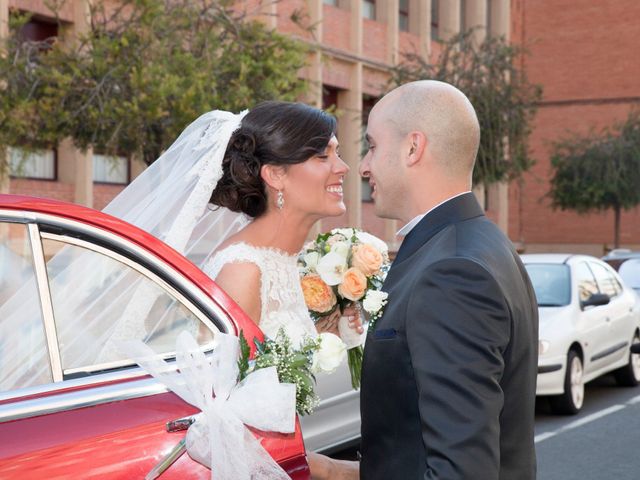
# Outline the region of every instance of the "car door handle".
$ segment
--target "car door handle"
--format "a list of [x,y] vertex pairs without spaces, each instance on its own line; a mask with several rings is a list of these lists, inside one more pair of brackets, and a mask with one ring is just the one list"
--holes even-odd
[[610,317],[606,317],[605,320],[606,322],[610,322]]

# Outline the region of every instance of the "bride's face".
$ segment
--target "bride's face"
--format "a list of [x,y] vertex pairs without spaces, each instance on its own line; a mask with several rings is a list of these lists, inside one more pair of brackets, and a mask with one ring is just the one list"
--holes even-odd
[[288,167],[285,175],[283,192],[285,203],[285,208],[297,209],[303,214],[315,217],[338,216],[343,214],[346,210],[343,197],[343,183],[344,177],[349,170],[348,165],[339,157],[339,143],[334,135],[324,151],[302,163],[292,165]]

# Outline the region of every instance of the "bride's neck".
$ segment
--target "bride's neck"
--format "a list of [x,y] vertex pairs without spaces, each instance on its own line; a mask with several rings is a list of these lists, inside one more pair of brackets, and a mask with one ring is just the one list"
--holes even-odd
[[247,240],[254,245],[276,248],[292,254],[296,254],[300,252],[306,240],[310,230],[317,220],[306,218],[298,218],[288,215],[284,212],[272,211],[256,219],[246,228]]

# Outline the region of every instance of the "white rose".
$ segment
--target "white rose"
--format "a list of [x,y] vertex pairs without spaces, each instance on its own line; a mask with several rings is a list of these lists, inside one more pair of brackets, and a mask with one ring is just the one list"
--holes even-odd
[[366,295],[362,303],[363,307],[368,313],[373,314],[377,313],[384,305],[386,300],[388,297],[388,293],[386,292],[375,290],[369,290]]
[[320,257],[319,253],[314,251],[315,252],[310,252],[305,255],[304,255],[303,259],[308,269],[311,271],[315,270],[316,267],[320,258]]
[[339,337],[334,334],[326,332],[319,333],[320,343],[320,349],[313,354],[312,372],[315,373],[323,372],[328,373],[332,373],[344,360],[346,356],[346,345]]
[[343,235],[349,242],[354,234],[354,229],[352,228],[336,228],[331,231],[332,235],[337,233]]
[[338,233],[334,233],[336,234],[332,234],[328,239],[327,237],[326,244],[330,247],[332,247],[335,243],[340,242],[346,241],[348,239],[343,235]]
[[340,255],[345,259],[345,263],[348,256],[350,249],[350,242],[345,241],[341,241],[336,243],[332,245],[331,250],[331,251]]
[[337,285],[341,283],[345,272],[347,270],[346,257],[343,256],[335,252],[331,252],[320,258],[316,266],[316,270],[324,282],[331,286]]
[[388,247],[386,243],[382,240],[375,236],[363,231],[359,231],[355,233],[357,238],[360,242],[372,245],[375,248],[382,254],[388,253]]

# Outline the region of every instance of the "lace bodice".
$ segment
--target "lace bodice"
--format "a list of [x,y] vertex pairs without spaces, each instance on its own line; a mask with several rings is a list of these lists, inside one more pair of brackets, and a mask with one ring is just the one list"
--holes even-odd
[[282,327],[294,345],[298,345],[305,336],[315,337],[317,332],[306,307],[299,279],[297,264],[297,257],[275,249],[264,247],[257,247],[244,243],[235,243],[215,253],[211,260],[205,265],[204,270],[211,278],[215,279],[225,265],[229,263],[251,263],[256,265],[261,273],[261,286],[260,290],[261,306],[260,328],[267,337],[274,338]]

